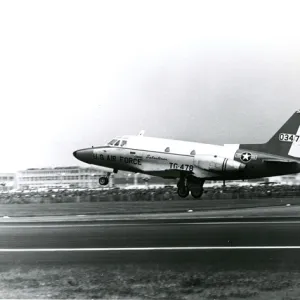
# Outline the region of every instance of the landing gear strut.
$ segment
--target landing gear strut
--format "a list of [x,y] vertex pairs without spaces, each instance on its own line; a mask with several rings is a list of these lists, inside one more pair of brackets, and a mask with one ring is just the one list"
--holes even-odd
[[186,198],[189,194],[189,189],[187,184],[187,180],[185,176],[182,174],[180,174],[180,179],[178,183],[177,184],[177,191],[178,195],[182,198]]

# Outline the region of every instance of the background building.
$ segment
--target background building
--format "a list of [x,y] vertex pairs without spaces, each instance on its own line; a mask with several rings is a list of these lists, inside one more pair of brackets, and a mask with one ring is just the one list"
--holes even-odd
[[[15,177],[15,185],[18,190],[31,189],[69,188],[81,188],[92,189],[101,187],[98,181],[100,176],[106,175],[106,173],[100,169],[87,167],[87,168],[76,166],[72,166],[68,167],[42,168],[32,168],[18,172]],[[113,187],[113,186],[122,188],[127,187],[151,185],[165,185],[174,184],[175,180],[167,180],[157,177],[153,177],[142,174],[136,174],[125,172],[119,172],[116,174],[111,174],[108,186],[101,186],[104,187]]]
[[15,173],[0,173],[0,191],[8,191],[16,188],[16,177]]
[[42,168],[32,168],[22,171],[18,172],[16,176],[16,184],[18,189],[23,189],[52,188],[94,188],[99,187],[98,178],[105,173],[101,170],[94,168],[86,168],[75,166],[68,167]]

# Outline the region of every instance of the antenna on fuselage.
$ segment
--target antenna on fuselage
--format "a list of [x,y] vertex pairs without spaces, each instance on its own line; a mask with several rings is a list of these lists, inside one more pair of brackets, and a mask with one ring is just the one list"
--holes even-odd
[[138,135],[139,136],[144,136],[145,130],[141,130]]

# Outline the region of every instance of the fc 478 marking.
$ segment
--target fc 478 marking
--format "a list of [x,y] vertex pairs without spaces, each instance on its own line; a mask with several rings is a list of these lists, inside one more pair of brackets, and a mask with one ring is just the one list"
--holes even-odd
[[189,171],[193,171],[193,165],[182,164],[180,165],[176,163],[169,163],[170,165],[170,169],[182,170]]

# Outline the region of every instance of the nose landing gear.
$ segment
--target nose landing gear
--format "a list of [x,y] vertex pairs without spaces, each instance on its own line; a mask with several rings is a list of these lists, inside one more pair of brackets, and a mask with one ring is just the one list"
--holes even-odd
[[110,173],[107,173],[107,176],[101,176],[99,179],[99,184],[102,185],[107,185],[109,183],[109,179]]
[[109,182],[109,178],[104,176],[103,176],[99,178],[99,184],[102,185],[107,185]]

